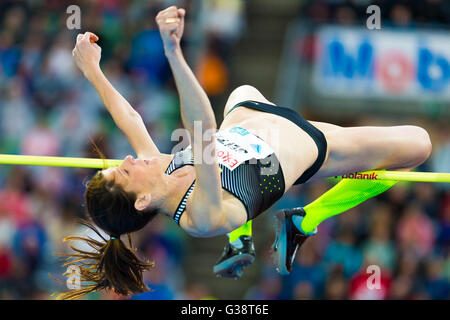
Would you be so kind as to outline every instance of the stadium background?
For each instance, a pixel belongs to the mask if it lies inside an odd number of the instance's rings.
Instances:
[[[430,132],[434,149],[431,158],[420,167],[420,171],[450,172],[449,103],[437,92],[419,103],[414,99],[392,100],[388,93],[372,100],[361,97],[339,98],[319,97],[311,93],[312,66],[316,63],[315,41],[317,28],[326,23],[341,26],[353,25],[365,29],[366,7],[374,2],[381,7],[382,28],[416,32],[427,29],[448,32],[450,20],[450,2],[442,0],[367,1],[363,0],[293,1],[254,0],[130,1],[111,0],[85,1],[7,1],[0,2],[0,153],[56,156],[95,157],[88,142],[91,136],[109,158],[121,158],[134,153],[123,134],[115,126],[92,86],[82,76],[73,64],[71,52],[77,32],[91,31],[99,35],[102,49],[102,68],[114,85],[142,116],[151,135],[162,152],[169,152],[178,141],[170,141],[171,131],[180,127],[178,98],[154,20],[157,11],[172,4],[187,8],[187,18],[183,44],[185,55],[211,99],[219,124],[227,96],[237,85],[250,84],[259,89],[269,100],[296,108],[308,119],[332,122],[341,125],[389,125],[412,124],[421,125]],[[291,275],[281,278],[274,269],[269,252],[274,237],[272,213],[281,208],[308,204],[333,184],[323,181],[295,188],[253,224],[257,258],[240,280],[214,278],[212,269],[226,241],[225,236],[208,239],[195,239],[186,234],[167,218],[160,217],[132,237],[140,253],[155,261],[157,266],[144,276],[153,292],[130,297],[136,299],[447,299],[450,293],[450,194],[448,185],[425,183],[400,183],[386,193],[324,223],[319,228],[319,235],[307,241],[297,258]],[[68,252],[67,244],[61,242],[65,236],[83,233],[74,219],[85,216],[82,205],[83,181],[95,171],[84,169],[8,166],[1,165],[0,170],[0,299],[53,299],[52,293],[66,290],[65,286],[51,279],[49,273],[61,280],[65,270],[54,252]],[[81,30],[68,30],[66,7],[76,3],[81,9]],[[381,290],[369,290],[366,285],[368,264],[381,267]],[[118,299],[113,293],[88,294],[87,299]],[[295,75],[288,74],[287,70],[297,70]]]

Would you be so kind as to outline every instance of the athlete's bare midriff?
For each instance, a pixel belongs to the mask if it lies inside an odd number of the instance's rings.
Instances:
[[[225,129],[237,126],[243,127],[252,133],[258,136],[271,146],[280,162],[284,175],[286,192],[303,173],[307,169],[313,164],[318,155],[318,150],[314,141],[305,131],[289,120],[280,116],[265,112],[259,111],[244,107],[238,107],[228,114],[220,126],[219,130]]]

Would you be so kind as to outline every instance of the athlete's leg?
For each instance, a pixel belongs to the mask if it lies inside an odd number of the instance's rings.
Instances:
[[[374,127],[342,128],[327,124],[314,124],[322,130],[327,137],[331,137],[330,152],[326,165],[321,169],[323,176],[338,175],[350,172],[371,169],[395,169],[410,170],[424,162],[428,157],[431,151],[431,145],[427,132],[419,127],[409,126],[381,128]],[[303,208],[284,210],[277,213],[277,238],[273,246],[276,256],[277,269],[283,274],[289,274],[296,253],[307,237],[315,234],[319,224],[330,217],[344,212],[358,205],[366,200],[384,192],[396,184],[396,181],[376,181],[344,179],[335,186],[314,201]],[[351,155],[356,158],[360,157],[363,163],[359,165],[355,159],[351,159]],[[342,142],[343,146],[333,145],[338,141]],[[387,150],[383,150],[383,144]],[[357,136],[362,134],[363,138]]]
[[[428,157],[431,151],[431,145],[428,134],[422,128],[413,126],[401,126],[399,127],[367,127],[337,128],[328,135],[343,145],[339,146],[331,145],[332,149],[322,171],[337,170],[341,173],[371,169],[395,169],[410,170],[424,162]],[[346,211],[369,199],[386,191],[396,183],[395,181],[373,181],[344,179],[331,189],[313,202],[305,207],[306,215],[301,225],[304,232],[308,233],[313,232],[319,223],[330,217]],[[350,156],[361,159],[361,166]]]
[[[391,170],[395,169],[414,168],[424,162],[430,155],[432,146],[427,131],[420,127],[414,126],[370,127],[371,126],[359,127],[351,127],[345,128],[318,122],[310,122],[324,132],[328,145],[328,156],[322,167],[316,174],[313,179],[340,175],[356,171],[361,171],[377,169],[387,169]]]
[[[386,191],[396,184],[398,181],[379,181],[365,180],[343,179],[332,188],[311,203],[304,207],[305,216],[297,227],[305,234],[313,234],[320,223],[331,217],[347,211],[365,201]]]
[[[431,144],[427,133],[423,128],[412,126],[382,127],[357,127],[345,128],[323,123],[313,123],[317,126],[327,131],[331,141],[329,157],[323,167],[319,170],[318,175],[330,175],[330,171],[335,175],[356,171],[371,169],[393,169],[410,170],[424,162],[431,152]],[[396,181],[373,181],[344,179],[327,192],[304,208],[306,215],[301,224],[301,229],[306,233],[312,233],[321,222],[330,217],[346,211],[368,199],[384,192],[394,185]],[[357,163],[360,159],[362,164]]]

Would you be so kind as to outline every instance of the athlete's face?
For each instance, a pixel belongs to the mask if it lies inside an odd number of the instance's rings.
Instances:
[[[124,160],[120,166],[116,167],[111,167],[102,171],[103,175],[107,181],[114,180],[115,184],[119,185],[127,192],[135,192],[138,196],[142,194],[152,194],[152,198],[155,200],[158,196],[158,191],[156,187],[161,184],[164,174],[159,157],[153,157],[145,160],[141,159],[135,159],[129,154]]]

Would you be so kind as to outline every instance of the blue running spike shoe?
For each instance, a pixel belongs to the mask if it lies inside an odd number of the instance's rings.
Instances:
[[[252,236],[247,236],[243,235],[238,238],[243,245],[239,248],[227,243],[221,256],[218,261],[213,268],[214,273],[219,277],[232,278],[236,279],[240,278],[243,274],[243,269],[254,262],[255,258],[255,252],[253,240]]]
[[[295,258],[297,251],[303,244],[308,237],[314,235],[317,231],[317,230],[308,235],[299,230],[294,224],[294,220],[298,219],[297,224],[301,223],[301,221],[306,214],[303,208],[299,207],[300,208],[286,209],[281,210],[276,213],[276,237],[272,247],[274,260],[277,271],[282,275],[288,275],[291,271],[293,262]]]

